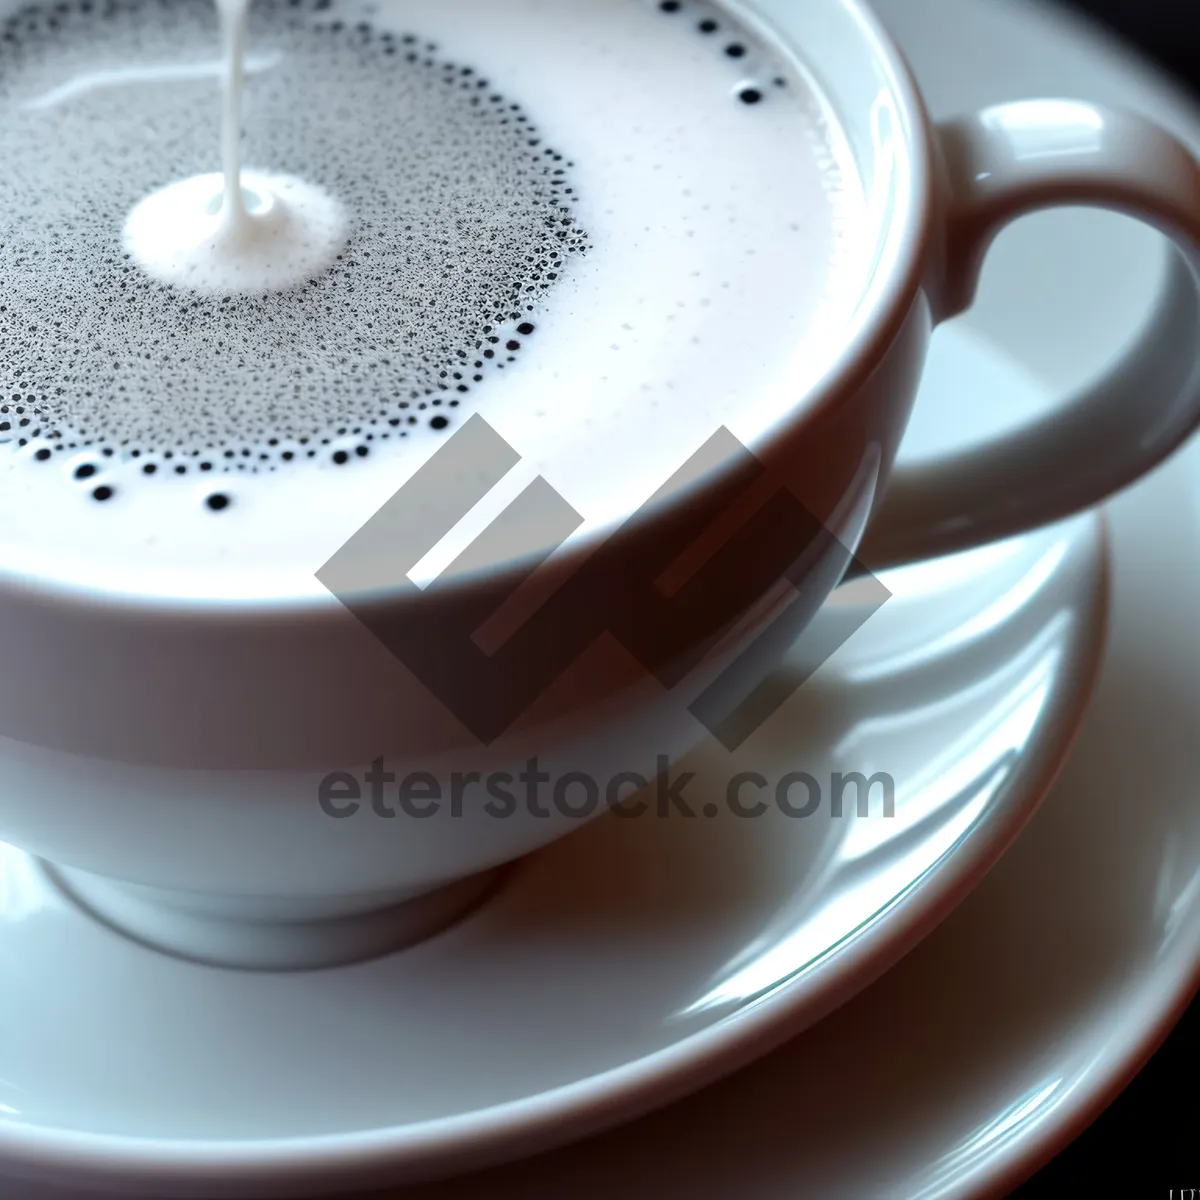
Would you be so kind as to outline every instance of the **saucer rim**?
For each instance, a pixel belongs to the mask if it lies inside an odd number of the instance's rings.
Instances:
[[[1173,985],[1164,990],[1159,972],[1150,973],[1135,995],[1124,999],[1116,1029],[1118,1036],[1124,1026],[1144,1031],[1143,1036],[1112,1037],[1123,1049],[1110,1055],[1110,1069],[1103,1073],[1103,1080],[1085,1091],[1076,1106],[1064,1105],[1061,1116],[1043,1118],[1030,1133],[1016,1141],[1011,1147],[980,1163],[963,1182],[962,1200],[1002,1200],[1039,1173],[1099,1119],[1153,1059],[1200,994],[1200,940],[1195,941],[1191,954],[1183,956],[1184,966],[1174,973]],[[1150,1015],[1155,1019],[1146,1028],[1146,991],[1171,998]]]
[[[1041,769],[969,831],[955,849],[958,866],[939,865],[880,914],[812,967],[801,971],[707,1027],[628,1062],[537,1094],[443,1118],[316,1136],[244,1140],[146,1138],[0,1123],[0,1173],[39,1184],[119,1187],[163,1200],[167,1196],[195,1197],[197,1186],[220,1185],[224,1195],[266,1197],[291,1195],[300,1176],[311,1194],[391,1184],[408,1186],[497,1166],[584,1140],[640,1118],[709,1087],[766,1056],[874,984],[941,924],[994,868],[1037,813],[1070,756],[1083,727],[1107,652],[1114,567],[1111,531],[1104,511],[1093,511],[1011,540],[1028,540],[1055,529],[1069,530],[1073,544],[1090,543],[1085,588],[1096,614],[1082,640],[1078,676],[1056,719],[1064,730]]]

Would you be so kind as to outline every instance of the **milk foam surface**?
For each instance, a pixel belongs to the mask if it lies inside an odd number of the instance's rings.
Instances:
[[[100,0],[112,15],[77,13],[0,43],[0,157],[23,166],[0,184],[0,265],[15,283],[0,302],[0,425],[0,512],[4,518],[4,567],[97,587],[172,596],[261,598],[323,594],[313,574],[474,411],[482,414],[525,460],[493,497],[492,512],[540,473],[585,517],[583,534],[646,498],[723,423],[745,440],[789,407],[826,365],[861,286],[862,188],[836,124],[804,76],[773,60],[719,11],[691,2],[669,16],[650,0],[507,0],[502,21],[489,0],[388,0],[374,7],[264,5],[253,13],[246,91],[246,156],[254,171],[303,178],[344,211],[349,242],[329,273],[263,300],[204,298],[156,282],[121,256],[123,217],[151,190],[218,167],[217,18],[206,0],[158,0],[135,8]],[[476,97],[492,116],[472,126],[467,111]],[[23,386],[33,376],[57,381],[45,396]],[[463,113],[430,119],[452,93]],[[27,231],[34,200],[43,207],[36,238]]]

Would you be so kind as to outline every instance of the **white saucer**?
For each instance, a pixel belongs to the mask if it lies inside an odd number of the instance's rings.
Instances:
[[[89,919],[46,882],[29,858],[11,849],[0,854],[0,1163],[54,1183],[105,1185],[162,1196],[305,1195],[342,1186],[425,1178],[544,1149],[655,1108],[749,1062],[831,1011],[880,975],[940,922],[1012,842],[1043,796],[1086,709],[1101,654],[1107,593],[1105,539],[1099,518],[1088,517],[1022,540],[885,577],[894,598],[733,757],[714,744],[675,770],[698,775],[683,795],[698,818],[603,819],[521,866],[494,898],[453,930],[406,953],[344,969],[278,976],[213,969],[157,954]],[[949,422],[958,399],[953,381],[970,376],[984,411],[1039,401],[1038,388],[969,333],[948,338],[924,400],[926,424]],[[770,782],[765,793],[751,783],[740,795],[751,805],[792,771],[809,773],[823,793],[816,816],[737,819],[726,799],[726,784],[746,770]],[[882,785],[862,816],[851,789],[843,817],[831,816],[834,773],[893,776],[896,814],[884,816]],[[810,794],[798,780],[790,798],[801,805]]]
[[[1200,703],[1200,645],[1194,617],[1200,604],[1200,558],[1172,552],[1176,537],[1192,548],[1200,541],[1200,445],[1166,475],[1122,502],[1114,519],[1115,578],[1111,641],[1097,698],[1063,774],[1025,833],[965,903],[884,978],[817,1026],[746,1071],[656,1115],[591,1141],[501,1169],[387,1195],[388,1200],[642,1200],[933,1200],[1006,1195],[1082,1130],[1121,1090],[1169,1032],[1200,984],[1200,758],[1192,717]]]

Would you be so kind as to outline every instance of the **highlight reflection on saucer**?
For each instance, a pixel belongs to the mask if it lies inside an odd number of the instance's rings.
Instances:
[[[858,787],[859,806],[848,817],[813,886],[822,901],[803,914],[789,909],[790,932],[743,954],[689,1012],[747,1002],[800,978],[837,954],[850,938],[860,937],[942,865],[972,835],[1039,735],[1068,648],[1078,635],[1078,615],[1068,597],[1055,598],[1056,578],[1071,550],[1072,535],[1064,530],[1033,553],[1020,541],[889,574],[883,579],[897,598],[819,675],[814,693],[801,693],[780,716],[776,734],[765,728],[747,752],[756,764],[787,758],[789,730],[813,724],[833,685],[863,697],[863,717],[832,730],[831,771],[862,775],[867,784],[915,742],[927,741],[938,748],[895,784],[895,816],[889,820],[881,811],[879,794]],[[910,615],[928,605],[950,620],[935,631]],[[978,605],[978,582],[986,577],[994,583],[986,604]],[[979,674],[962,666],[974,659],[991,664]]]

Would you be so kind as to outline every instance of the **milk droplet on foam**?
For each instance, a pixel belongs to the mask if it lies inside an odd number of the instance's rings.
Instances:
[[[244,172],[241,161],[244,80],[249,0],[218,0],[224,57],[222,124],[223,174],[194,176],[155,191],[133,209],[124,227],[125,246],[138,266],[159,282],[201,292],[232,294],[285,290],[314,278],[331,266],[347,239],[347,222],[338,202],[317,186],[292,176]]]
[[[245,212],[232,220],[224,204],[225,180],[220,174],[195,176],[170,185],[146,197],[131,211],[124,229],[125,246],[138,266],[158,282],[200,292],[223,294],[258,293],[289,289],[326,271],[346,244],[348,224],[340,202],[315,185],[291,176],[242,171],[240,180]]]

